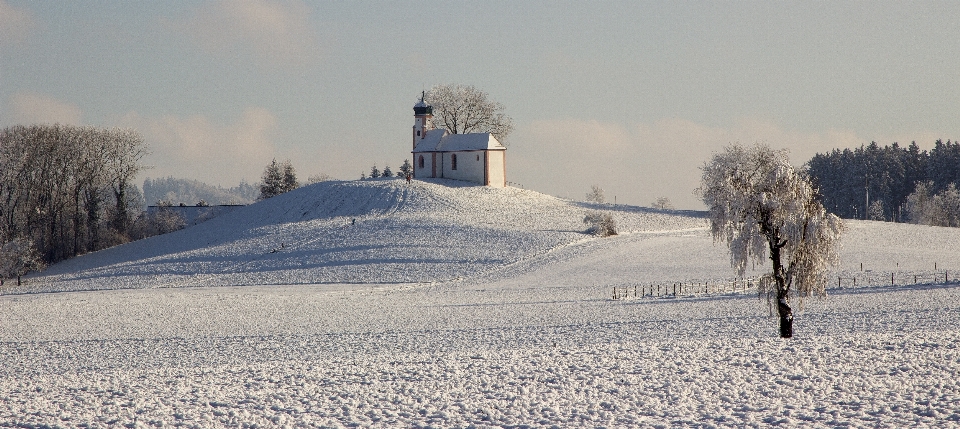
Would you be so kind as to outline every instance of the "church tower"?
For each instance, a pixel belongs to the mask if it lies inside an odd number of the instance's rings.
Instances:
[[[415,149],[419,141],[425,137],[427,132],[433,128],[432,119],[432,106],[425,103],[425,90],[421,96],[420,100],[414,105],[415,123],[413,127],[413,149]]]

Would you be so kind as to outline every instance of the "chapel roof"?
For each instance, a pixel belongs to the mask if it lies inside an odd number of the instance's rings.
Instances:
[[[413,152],[444,152],[463,151],[486,150],[504,150],[506,149],[491,133],[450,134],[446,129],[436,129],[428,131],[425,137],[418,142]]]

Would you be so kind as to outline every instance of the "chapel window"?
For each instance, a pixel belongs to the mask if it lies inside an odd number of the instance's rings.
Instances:
[[[451,157],[451,169],[453,170],[457,170],[457,156],[456,154],[452,154]]]
[[[423,155],[420,155],[418,161],[418,168],[423,169],[425,164],[424,165],[424,161],[425,163]]]

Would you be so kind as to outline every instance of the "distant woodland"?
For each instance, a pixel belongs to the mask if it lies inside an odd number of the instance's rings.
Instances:
[[[146,178],[143,184],[143,191],[144,199],[148,205],[196,205],[200,204],[219,205],[249,204],[256,201],[260,193],[259,186],[242,182],[233,188],[224,188],[220,186],[214,186],[195,180],[167,177],[154,179]]]
[[[874,142],[856,149],[836,149],[829,153],[815,155],[807,164],[809,174],[820,192],[824,206],[831,212],[843,218],[878,220],[919,223],[946,226],[960,226],[960,194],[957,190],[960,185],[960,142],[938,140],[931,151],[920,150],[915,142],[906,147],[901,147],[896,143],[882,147]]]

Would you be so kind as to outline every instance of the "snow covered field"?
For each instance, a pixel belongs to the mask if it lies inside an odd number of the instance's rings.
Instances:
[[[4,286],[0,309],[0,426],[43,427],[206,427],[229,426],[264,427],[570,427],[738,427],[751,426],[960,427],[960,283],[833,288],[826,299],[807,300],[795,323],[797,338],[781,341],[763,303],[748,292],[657,298],[609,299],[612,286],[732,279],[725,247],[713,244],[700,214],[611,206],[622,234],[603,240],[584,235],[583,213],[597,207],[513,188],[457,187],[455,182],[325,182],[288,193],[179,232],[91,254],[59,264],[20,288]],[[960,268],[960,229],[850,221],[839,275],[905,276]]]

